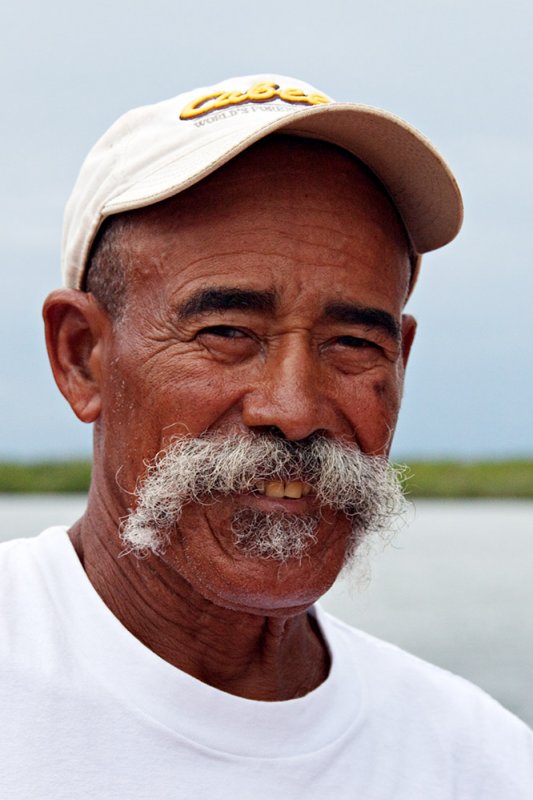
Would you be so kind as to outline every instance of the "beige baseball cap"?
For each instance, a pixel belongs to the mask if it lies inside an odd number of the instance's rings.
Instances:
[[[262,74],[228,79],[213,86],[196,89],[158,103],[134,109],[121,116],[99,140],[86,157],[65,210],[62,250],[62,268],[64,285],[81,289],[91,246],[99,229],[106,217],[130,210],[145,207],[175,195],[201,180],[257,141],[275,132],[327,141],[351,152],[372,170],[386,188],[404,223],[415,251],[419,255],[445,245],[455,237],[462,225],[463,209],[461,195],[455,179],[445,161],[425,136],[400,118],[386,111],[366,105],[336,102],[327,95],[302,80],[273,74]]]

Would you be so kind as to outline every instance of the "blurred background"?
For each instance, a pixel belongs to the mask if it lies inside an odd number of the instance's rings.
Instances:
[[[74,420],[52,384],[42,345],[40,309],[44,295],[59,284],[59,246],[63,208],[84,155],[101,134],[123,111],[234,75],[268,71],[304,78],[336,98],[380,106],[402,116],[424,132],[449,161],[464,192],[465,222],[462,234],[450,247],[426,257],[422,276],[408,309],[419,318],[419,337],[414,349],[395,451],[402,456],[516,456],[533,454],[533,371],[531,367],[533,279],[532,259],[533,107],[531,89],[533,74],[533,5],[525,0],[510,0],[504,4],[490,0],[401,0],[298,2],[272,0],[266,7],[238,1],[181,3],[174,0],[95,0],[85,2],[22,0],[4,6],[1,16],[2,132],[0,202],[2,286],[0,306],[2,380],[0,390],[1,456],[27,457],[89,453],[90,432]]]
[[[465,195],[465,225],[459,238],[443,251],[425,256],[422,276],[408,309],[420,321],[393,455],[410,463],[450,459],[460,462],[500,462],[500,477],[510,485],[507,496],[520,484],[522,497],[533,496],[533,390],[532,259],[533,105],[530,98],[533,72],[533,5],[525,0],[439,0],[294,2],[273,0],[268,4],[122,0],[90,2],[19,0],[0,11],[2,119],[0,206],[1,289],[0,294],[0,462],[84,458],[90,455],[90,430],[75,420],[51,381],[43,344],[40,310],[45,294],[60,284],[59,257],[62,211],[83,157],[102,132],[125,110],[235,75],[269,71],[304,78],[337,99],[378,105],[403,117],[423,131],[450,162]],[[376,564],[373,583],[362,601],[343,589],[328,602],[351,621],[476,680],[533,723],[533,708],[526,689],[533,677],[533,624],[531,620],[533,502],[524,499],[470,503],[419,501],[410,526]],[[49,521],[71,522],[83,502],[75,498],[52,511],[52,500],[5,498],[0,503],[0,522],[4,538],[35,533]],[[460,472],[453,487],[445,495],[465,494],[466,472]]]

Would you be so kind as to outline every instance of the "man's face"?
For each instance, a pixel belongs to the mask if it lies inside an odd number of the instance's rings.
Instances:
[[[143,213],[127,241],[132,264],[125,315],[105,341],[102,352],[102,411],[97,430],[98,450],[108,479],[131,491],[150,460],[176,436],[241,432],[259,434],[274,430],[289,441],[301,441],[315,434],[357,445],[364,454],[387,455],[399,408],[405,358],[413,333],[409,322],[401,319],[410,271],[405,233],[388,198],[351,157],[325,145],[292,139],[265,140],[178,198]],[[342,565],[351,526],[345,515],[327,508],[317,509],[313,493],[297,498],[275,497],[249,491],[208,504],[190,503],[184,507],[178,530],[161,558],[204,596],[227,607],[278,614],[308,606],[329,587]],[[234,512],[243,508],[303,515],[320,511],[316,540],[303,560],[284,563],[250,558],[236,549],[231,529]],[[120,496],[124,514],[132,500],[125,494]]]

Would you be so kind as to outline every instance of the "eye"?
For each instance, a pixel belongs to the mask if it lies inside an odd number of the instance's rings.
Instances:
[[[207,327],[201,330],[198,335],[210,335],[227,339],[239,339],[244,338],[248,335],[241,330],[231,326],[221,325]]]
[[[389,357],[383,345],[370,338],[347,334],[336,336],[328,341],[323,351],[327,354],[331,364],[335,365],[337,369],[348,374],[358,374],[363,371],[374,368],[388,361]]]
[[[380,350],[381,348],[377,343],[367,339],[348,335],[337,337],[336,343],[345,347],[356,349],[369,348]]]
[[[249,331],[229,325],[212,325],[201,329],[195,337],[198,342],[213,358],[226,363],[236,363],[253,356],[257,352],[258,346],[257,338]]]

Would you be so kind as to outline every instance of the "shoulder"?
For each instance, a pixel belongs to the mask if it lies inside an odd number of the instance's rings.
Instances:
[[[354,628],[321,611],[320,620],[335,657],[339,655],[360,678],[365,700],[367,722],[371,726],[376,724],[390,736],[391,747],[429,751],[446,755],[458,775],[476,773],[481,785],[487,783],[487,797],[510,797],[509,788],[516,784],[516,797],[523,798],[522,787],[526,785],[533,791],[533,732],[522,722],[481,689],[459,676],[425,661],[395,646]],[[501,784],[501,795],[494,789]]]
[[[35,538],[16,539],[0,544],[0,608],[4,611],[0,615],[0,652],[7,650],[10,658],[22,643],[35,641],[34,632],[38,639],[41,630],[44,616],[48,619],[53,612],[54,605],[51,589],[51,565],[55,564],[60,568],[69,557],[70,542],[65,527],[49,528]]]
[[[10,540],[0,543],[0,589],[4,586],[15,581],[15,585],[20,585],[17,579],[21,573],[34,571],[38,570],[38,565],[45,560],[53,553],[56,559],[68,550],[69,544],[66,526],[58,526],[47,529],[37,536],[28,538],[22,538]]]
[[[413,706],[421,706],[429,710],[438,710],[443,713],[460,714],[463,724],[471,717],[479,721],[479,714],[496,715],[511,721],[516,719],[484,691],[467,680],[442,668],[428,662],[394,645],[348,625],[329,614],[321,611],[320,620],[324,627],[327,640],[331,642],[334,655],[336,649],[342,651],[343,657],[352,661],[362,675],[364,682],[373,702],[390,702],[391,697],[402,698]]]

